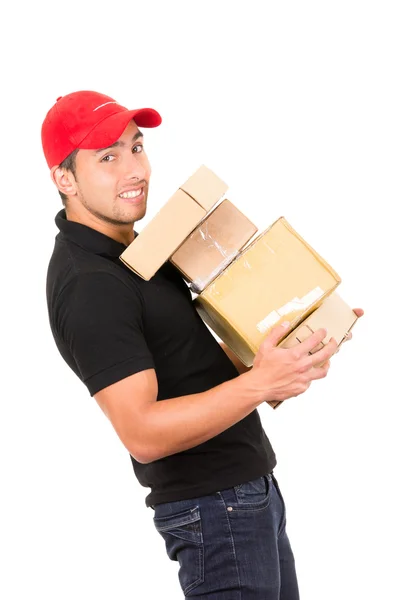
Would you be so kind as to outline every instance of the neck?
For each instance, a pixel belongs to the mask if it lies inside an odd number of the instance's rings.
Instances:
[[[70,209],[66,208],[65,209],[67,221],[71,221],[76,222],[89,227],[127,246],[133,241],[135,236],[134,231],[134,223],[122,224],[118,224],[107,221],[105,221],[97,216],[88,212],[84,216]]]

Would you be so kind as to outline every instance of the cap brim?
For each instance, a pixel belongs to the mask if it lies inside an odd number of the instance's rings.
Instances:
[[[106,118],[94,127],[86,137],[78,144],[78,148],[83,149],[95,149],[105,148],[113,144],[119,139],[131,120],[134,120],[138,126],[146,128],[151,128],[159,126],[162,121],[160,114],[153,109],[149,108],[129,110],[125,110],[114,114]]]

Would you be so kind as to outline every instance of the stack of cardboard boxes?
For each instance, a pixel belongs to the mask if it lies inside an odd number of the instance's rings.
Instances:
[[[325,343],[333,336],[340,345],[357,320],[357,316],[335,291],[341,280],[337,273],[290,225],[283,216],[260,234],[257,227],[235,206],[227,199],[222,199],[228,189],[226,184],[205,166],[201,166],[176,192],[119,257],[132,270],[144,279],[149,280],[168,259],[178,268],[196,296],[193,302],[203,321],[227,344],[246,366],[251,366],[261,343],[272,328],[284,321],[290,321],[290,328],[280,343],[281,347],[289,348],[302,342],[321,326],[328,331]],[[275,409],[281,402],[268,402]],[[317,351],[324,345],[320,344],[312,351]]]

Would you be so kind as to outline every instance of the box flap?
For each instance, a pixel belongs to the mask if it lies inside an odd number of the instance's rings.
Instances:
[[[228,189],[228,186],[212,171],[203,164],[186,182],[178,187],[190,196],[201,206],[208,212],[224,195]]]

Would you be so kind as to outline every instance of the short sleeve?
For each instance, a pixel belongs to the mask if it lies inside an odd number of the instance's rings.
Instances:
[[[59,299],[58,309],[58,333],[75,363],[78,374],[87,387],[91,395],[112,384],[139,371],[154,368],[154,361],[145,339],[144,332],[143,305],[138,291],[118,279],[114,274],[106,273],[80,273],[65,287]]]

